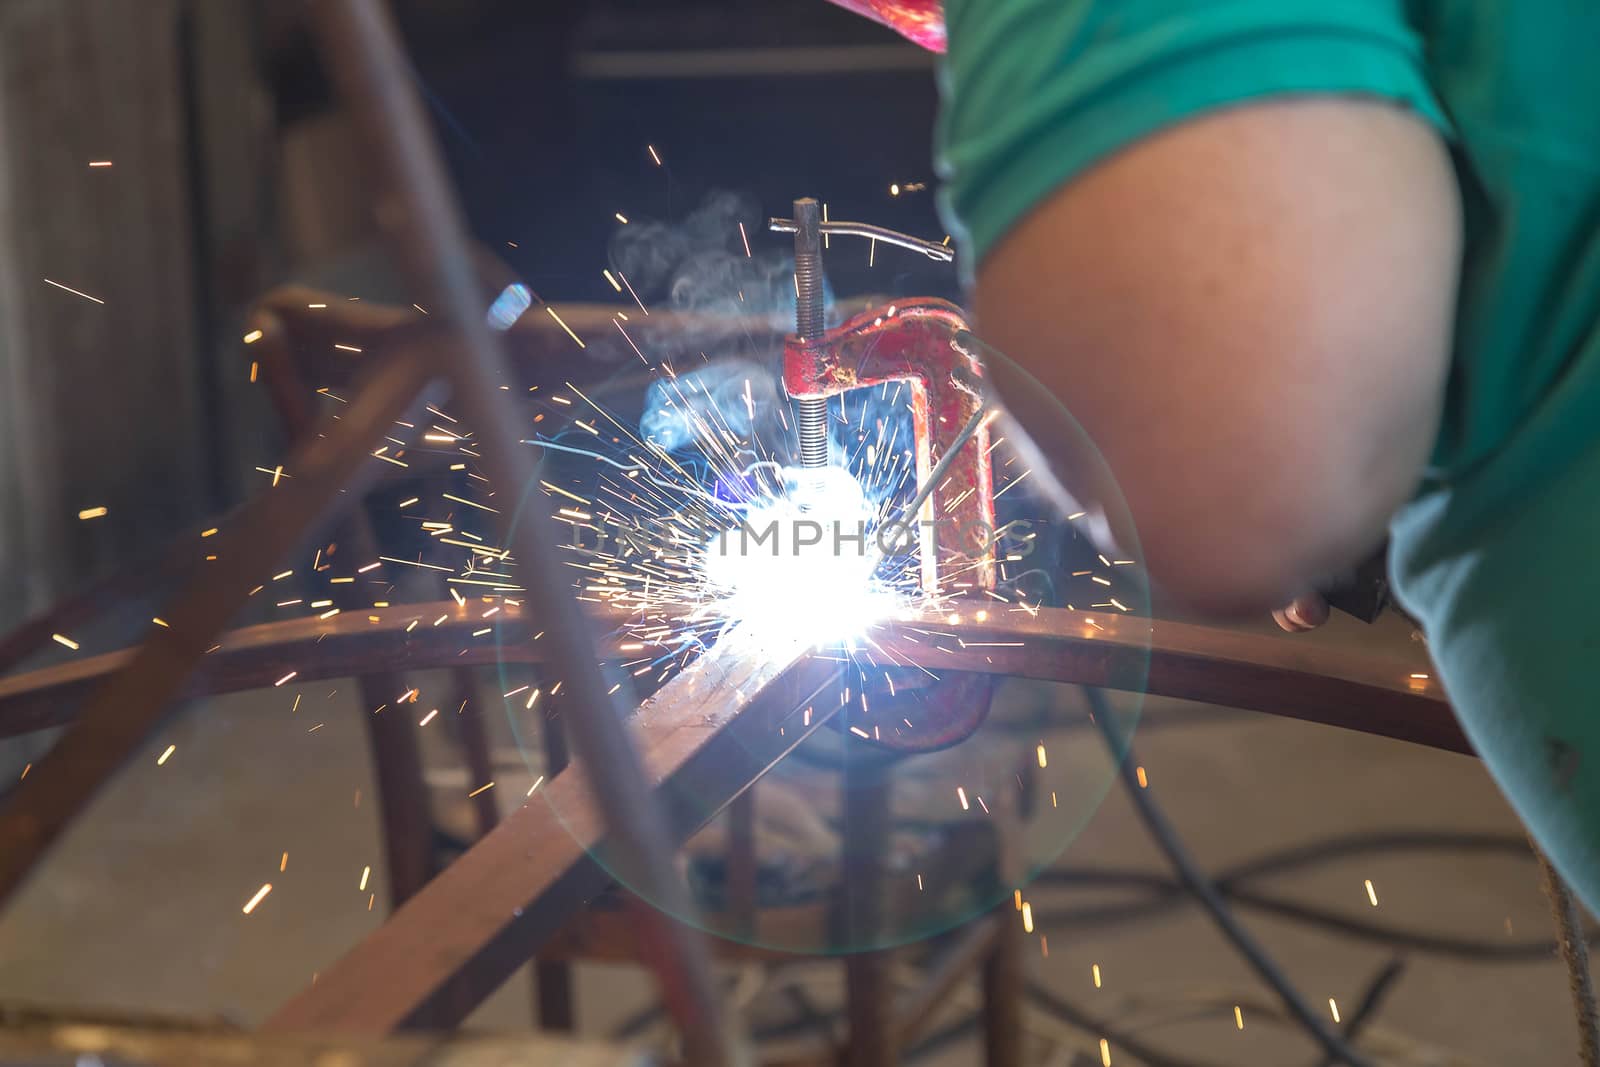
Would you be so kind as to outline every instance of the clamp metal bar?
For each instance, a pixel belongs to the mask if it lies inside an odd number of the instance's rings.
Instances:
[[[955,256],[955,249],[947,244],[918,238],[880,226],[866,223],[830,220],[818,223],[818,232],[823,235],[858,236],[880,241],[918,252],[935,261],[952,262]],[[778,233],[797,233],[801,227],[794,219],[769,218],[769,230]]]

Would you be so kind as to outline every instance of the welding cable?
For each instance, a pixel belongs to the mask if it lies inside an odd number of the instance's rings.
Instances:
[[[1148,1067],[1213,1067],[1208,1061],[1197,1061],[1152,1048],[1132,1035],[1134,1031],[1109,1024],[1089,1011],[1051,991],[1040,982],[1030,982],[1026,990],[1030,1001],[1038,1010],[1078,1030],[1104,1038],[1113,1046],[1132,1055]],[[1405,969],[1403,961],[1396,957],[1387,963],[1364,988],[1357,1009],[1346,1020],[1344,1031],[1346,1040],[1350,1040],[1368,1024]],[[903,1052],[902,1059],[908,1064],[936,1054],[977,1030],[981,1022],[981,1013],[970,1013],[925,1036]],[[757,1040],[763,1039],[769,1031],[757,1031]],[[1273,1014],[1270,1018],[1281,1021],[1283,1017]],[[1327,1067],[1333,1061],[1324,1061],[1322,1067]]]
[[[1137,1030],[1111,1024],[1035,981],[1026,990],[1030,1003],[1041,1013],[1067,1025],[1071,1030],[1104,1038],[1120,1050],[1135,1056],[1148,1067],[1217,1067],[1209,1061],[1199,1061],[1155,1049],[1134,1036]],[[751,1037],[759,1044],[791,1040],[807,1033],[832,1034],[843,1018],[842,1010],[820,1011],[806,992],[802,980],[792,979],[781,984],[780,991],[796,1007],[796,1017],[755,1027]],[[1357,1035],[1373,1018],[1404,972],[1404,961],[1397,957],[1387,962],[1363,988],[1357,1007],[1346,1018],[1344,1032],[1347,1041]],[[909,1064],[940,1053],[952,1045],[970,1037],[981,1025],[981,1012],[969,1011],[925,1035],[902,1051],[902,1060]],[[1283,1017],[1273,1013],[1268,1018],[1281,1021]],[[652,1021],[661,1015],[658,1009],[652,1013]],[[643,1030],[635,1025],[634,1036]]]
[[[1129,739],[1121,734],[1105,696],[1097,687],[1081,686],[1083,692],[1134,807],[1154,840],[1163,850],[1188,889],[1201,901],[1217,926],[1262,979],[1275,992],[1287,1011],[1336,1063],[1343,1062],[1352,1067],[1374,1067],[1371,1060],[1356,1052],[1342,1036],[1331,1031],[1251,934],[1238,921],[1222,896],[1194,861],[1163,812],[1155,802],[1151,791],[1138,783],[1134,769],[1137,763]]]
[[[1368,985],[1354,1012],[1350,1013],[1344,1025],[1343,1035],[1346,1041],[1354,1041],[1360,1031],[1376,1013],[1380,1005],[1404,971],[1405,965],[1404,960],[1396,956],[1385,965]],[[1319,1061],[1318,1067],[1334,1067],[1334,1060],[1330,1057],[1325,1057]]]
[[[1370,836],[1393,850],[1433,849],[1472,852],[1503,851],[1506,844],[1514,844],[1521,855],[1528,851],[1521,839],[1509,836],[1404,832],[1330,840],[1249,861],[1215,875],[1211,882],[1231,906],[1250,908],[1315,929],[1367,941],[1391,950],[1403,950],[1479,963],[1537,962],[1547,960],[1560,949],[1552,940],[1495,941],[1428,932],[1371,922],[1237,884],[1247,871],[1262,869],[1278,873],[1302,868],[1306,862],[1351,853]],[[1046,868],[1033,877],[1037,892],[1047,887],[1140,890],[1148,896],[1132,902],[1056,909],[1041,899],[1034,904],[1035,923],[1064,929],[1091,928],[1102,931],[1112,926],[1152,919],[1181,907],[1188,897],[1185,886],[1171,877],[1142,870],[1099,867]],[[904,831],[935,833],[942,824],[936,820],[899,819],[896,826]],[[1590,930],[1584,936],[1586,943],[1600,945],[1600,930]],[[842,824],[829,821],[834,831],[843,832]],[[820,766],[827,765],[815,756],[809,758]]]
[[[1549,941],[1527,941],[1505,944],[1410,931],[1367,923],[1295,902],[1244,889],[1222,889],[1218,891],[1234,906],[1243,906],[1327,931],[1361,939],[1392,949],[1404,949],[1475,962],[1526,962],[1547,960],[1558,947]],[[1077,909],[1056,910],[1035,906],[1035,921],[1041,925],[1101,929],[1110,925],[1150,919],[1181,904],[1185,888],[1177,882],[1136,872],[1069,872],[1068,877],[1047,877],[1042,880],[1056,884],[1086,884],[1101,887],[1143,887],[1160,894],[1153,899],[1133,904]],[[1600,935],[1589,934],[1589,940],[1600,943]]]
[[[1492,963],[1544,961],[1560,950],[1554,940],[1491,940],[1429,932],[1366,920],[1240,884],[1247,880],[1299,870],[1318,863],[1351,856],[1390,852],[1453,852],[1471,855],[1498,854],[1531,859],[1525,839],[1516,835],[1463,832],[1399,830],[1321,838],[1249,859],[1213,874],[1211,882],[1232,907],[1246,907],[1313,928],[1370,942],[1392,950],[1404,950],[1474,962]],[[1143,900],[1056,909],[1039,900],[1034,910],[1036,922],[1060,928],[1104,928],[1151,919],[1181,907],[1187,898],[1186,886],[1169,876],[1134,868],[1048,867],[1033,876],[1035,887],[1143,890]],[[940,819],[898,818],[899,829],[934,834],[945,824]],[[806,765],[833,768],[837,757],[824,758],[801,747],[788,757]],[[1600,945],[1600,928],[1580,933],[1587,944]],[[842,824],[829,820],[834,830],[844,832]]]
[[[1479,940],[1417,931],[1371,922],[1242,886],[1242,882],[1338,858],[1386,852],[1448,851],[1467,854],[1506,854],[1520,859],[1529,857],[1526,839],[1519,836],[1468,832],[1423,831],[1384,831],[1323,838],[1250,859],[1215,874],[1211,882],[1232,904],[1256,908],[1284,918],[1393,947],[1485,962],[1548,959],[1559,947],[1548,940],[1511,942]],[[1097,926],[1149,918],[1180,904],[1184,886],[1164,876],[1144,871],[1100,868],[1050,868],[1037,875],[1039,885],[1142,889],[1154,895],[1150,900],[1056,911],[1036,911],[1036,915],[1062,925]],[[1578,936],[1589,944],[1600,944],[1600,931],[1580,932]]]
[[[1101,1037],[1136,1058],[1147,1067],[1220,1067],[1212,1061],[1196,1060],[1164,1053],[1149,1046],[1128,1031],[1108,1023],[1036,982],[1029,982],[1025,990],[1027,997],[1043,1013],[1077,1032],[1095,1035],[1085,1043],[1091,1049]],[[759,1044],[789,1040],[808,1032],[820,1032],[831,1036],[844,1018],[843,1010],[817,1011],[798,983],[791,983],[785,988],[801,1007],[801,1017],[752,1029],[752,1040]],[[923,1036],[902,1052],[902,1060],[908,1063],[934,1054],[972,1034],[981,1024],[981,1012],[968,1011],[948,1024]]]
[[[1126,1032],[1111,1026],[1056,994],[1037,981],[1029,981],[1026,986],[1027,997],[1050,1014],[1081,1029],[1098,1034],[1111,1044],[1128,1053],[1149,1067],[1210,1067],[1209,1062],[1178,1058],[1152,1048]]]
[[[1561,955],[1568,971],[1570,989],[1579,1030],[1581,1061],[1584,1067],[1600,1067],[1600,1036],[1597,1032],[1596,1003],[1581,915],[1572,894],[1543,851],[1534,842],[1529,842],[1540,869],[1541,884],[1552,909],[1557,928]]]

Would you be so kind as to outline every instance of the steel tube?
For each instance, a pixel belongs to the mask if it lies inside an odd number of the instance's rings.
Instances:
[[[508,501],[536,491],[535,468],[521,444],[516,415],[499,385],[511,378],[498,342],[484,320],[485,304],[460,211],[390,16],[380,0],[323,0],[307,8],[329,71],[365,142],[377,181],[376,216],[419,303],[447,322],[464,344],[463,357],[437,366],[453,385],[453,399],[477,433],[484,471]],[[688,892],[674,871],[668,840],[623,722],[630,709],[614,697],[618,690],[596,651],[596,636],[574,599],[570,581],[551,549],[561,541],[538,496],[530,507],[497,511],[500,529],[565,671],[571,738],[610,831],[619,862],[643,895],[677,915],[692,912]],[[661,993],[678,1026],[689,1062],[717,1067],[739,1062],[725,1024],[705,941],[692,929],[653,912],[640,946],[655,970]]]
[[[237,613],[270,566],[300,544],[362,469],[372,467],[369,451],[414,404],[428,377],[420,351],[411,348],[398,351],[379,367],[337,419],[324,420],[322,431],[293,450],[286,463],[296,476],[275,490],[260,493],[238,511],[214,541],[217,561],[161,608],[168,627],[154,627],[139,647],[98,685],[83,714],[28,778],[21,781],[0,806],[0,903],[5,902],[92,796],[132,754],[164,716],[229,619]]]

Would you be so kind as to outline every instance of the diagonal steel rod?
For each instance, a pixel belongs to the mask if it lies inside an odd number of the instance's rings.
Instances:
[[[576,752],[593,786],[593,798],[611,830],[618,864],[641,895],[677,915],[692,914],[687,890],[675,872],[665,831],[624,726],[625,708],[613,697],[617,689],[596,650],[596,637],[551,549],[560,539],[537,494],[531,506],[513,511],[512,503],[535,486],[535,467],[521,447],[516,415],[499,383],[511,380],[498,341],[485,323],[483,299],[459,209],[392,22],[381,0],[323,0],[308,9],[328,69],[365,143],[377,183],[376,216],[416,297],[455,331],[465,350],[436,368],[453,385],[453,400],[477,431],[484,470],[507,502],[497,513],[504,543],[519,562],[520,574],[565,670],[564,682],[576,713],[567,720]],[[693,930],[652,911],[642,946],[681,1034],[688,1062],[714,1067],[735,1063],[704,940]]]
[[[370,449],[416,402],[429,377],[418,349],[413,346],[394,353],[369,376],[339,420],[330,420],[287,458],[295,479],[254,497],[216,538],[217,563],[161,608],[167,628],[154,628],[125,665],[97,686],[80,719],[0,805],[0,903],[4,903],[92,796],[135,751],[183,691],[184,683],[229,620],[242,608],[262,574],[299,544],[360,471],[371,468]]]
[[[444,1022],[460,1021],[611,880],[589,855],[606,853],[609,834],[587,798],[592,780],[580,764],[558,773],[385,922],[329,966],[263,1024],[264,1030],[327,1030],[386,1035],[443,1001]],[[824,660],[779,656],[732,633],[657,692],[629,725],[671,841],[681,843],[837,712],[838,664]]]

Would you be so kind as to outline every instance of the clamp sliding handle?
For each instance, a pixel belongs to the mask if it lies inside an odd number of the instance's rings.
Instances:
[[[941,262],[952,262],[956,251],[950,245],[921,239],[879,226],[864,223],[844,221],[821,221],[817,228],[821,235],[844,235],[865,237],[919,252],[930,259]],[[801,225],[792,219],[771,218],[769,222],[769,230],[779,233],[797,233]]]

